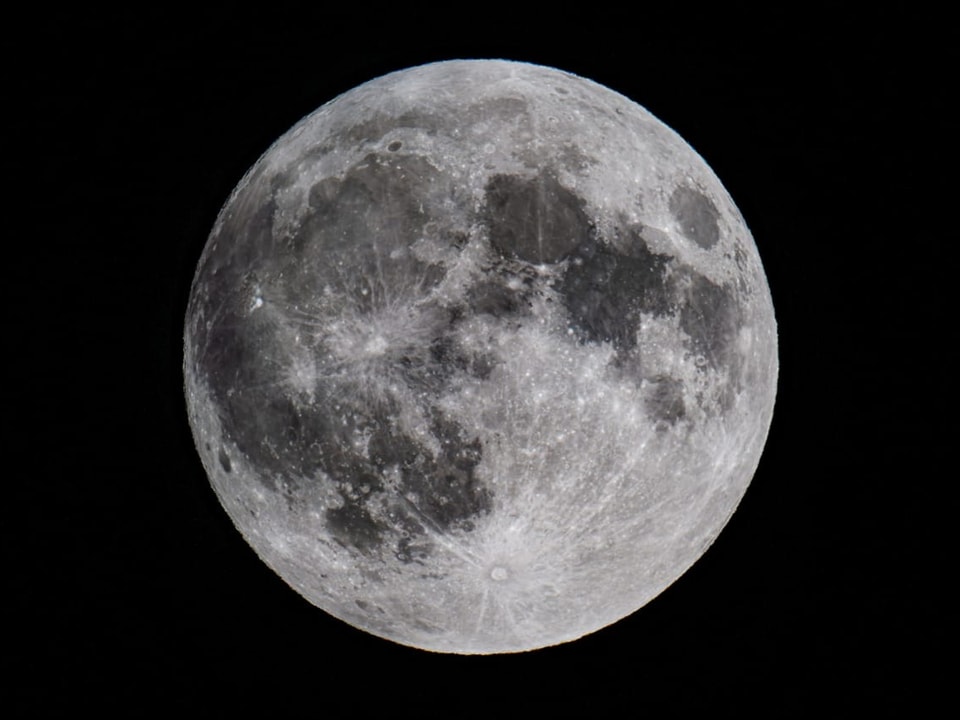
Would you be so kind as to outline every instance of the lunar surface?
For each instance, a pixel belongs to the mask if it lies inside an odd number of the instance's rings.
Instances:
[[[313,604],[359,629],[415,648],[454,653],[493,653],[529,650],[576,639],[631,614],[669,586],[706,551],[733,513],[756,469],[772,417],[778,368],[774,308],[757,250],[741,215],[709,167],[678,135],[629,99],[588,80],[555,69],[505,61],[452,61],[408,69],[366,83],[316,110],[276,142],[244,177],[222,210],[199,262],[186,315],[184,373],[188,412],[198,450],[215,491],[238,529],[267,565]]]

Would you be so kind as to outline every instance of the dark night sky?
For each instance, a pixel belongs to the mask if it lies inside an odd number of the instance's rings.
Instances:
[[[12,260],[4,276],[11,372],[7,435],[13,455],[6,498],[7,640],[0,643],[4,705],[20,713],[82,707],[308,711],[333,717],[393,709],[453,717],[524,712],[605,716],[617,711],[680,718],[702,710],[776,716],[804,709],[840,716],[872,709],[920,709],[943,689],[947,673],[933,661],[945,644],[942,572],[950,565],[934,519],[946,502],[945,415],[950,406],[944,365],[953,311],[943,298],[956,227],[941,183],[947,134],[948,63],[957,64],[938,17],[843,14],[805,4],[803,13],[703,17],[688,9],[658,13],[593,9],[594,14],[528,22],[488,5],[431,17],[415,10],[331,12],[318,3],[312,10],[177,14],[139,10],[120,15],[50,12],[22,28],[10,27],[8,171],[14,185]],[[768,274],[780,326],[781,374],[777,409],[765,457],[741,507],[715,545],[694,568],[640,613],[578,642],[522,655],[479,658],[433,655],[381,641],[334,620],[302,600],[256,558],[219,507],[193,448],[182,398],[180,368],[182,319],[194,266],[220,207],[248,167],[291,124],[340,92],[392,69],[457,57],[500,57],[552,65],[593,79],[634,99],[680,133],[706,159],[730,192],[753,232]]]

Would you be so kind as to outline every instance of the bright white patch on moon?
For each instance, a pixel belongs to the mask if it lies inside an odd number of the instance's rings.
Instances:
[[[756,469],[772,417],[777,374],[776,328],[770,295],[754,241],[730,198],[706,164],[680,137],[630,100],[593,82],[549,68],[503,61],[453,61],[414,68],[370,81],[323,106],[278,140],[245,176],[220,214],[198,266],[186,316],[184,368],[188,411],[199,453],[219,499],[244,537],[271,568],[311,602],[358,628],[403,644],[440,652],[489,653],[527,650],[576,639],[629,615],[662,591],[701,556],[729,519]]]

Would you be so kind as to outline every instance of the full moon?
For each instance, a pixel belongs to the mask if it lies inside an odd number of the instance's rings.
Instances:
[[[517,62],[477,60],[433,63],[377,78],[328,102],[282,136],[245,175],[217,218],[194,277],[184,325],[184,372],[187,409],[197,448],[213,488],[238,530],[268,566],[311,603],[357,628],[398,643],[431,651],[478,654],[524,651],[570,641],[607,626],[639,609],[675,581],[707,550],[734,512],[758,465],[773,413],[778,367],[775,313],[757,249],[740,213],[707,164],[676,133],[632,101],[592,81],[555,69]]]

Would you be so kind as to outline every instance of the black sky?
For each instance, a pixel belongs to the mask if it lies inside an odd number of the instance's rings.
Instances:
[[[575,14],[526,21],[514,7],[337,11],[319,5],[299,10],[92,13],[52,11],[8,30],[8,183],[14,185],[6,278],[10,472],[5,506],[8,637],[2,648],[4,703],[18,715],[77,707],[292,711],[299,708],[333,717],[390,710],[456,717],[519,713],[688,717],[699,711],[774,716],[819,709],[834,717],[875,709],[920,709],[942,692],[947,675],[933,659],[945,643],[944,571],[951,566],[936,511],[948,504],[947,442],[954,307],[947,301],[956,211],[943,168],[955,121],[946,110],[956,53],[941,31],[946,21],[918,10],[861,15],[812,6],[766,15],[582,8]],[[182,399],[180,364],[182,319],[194,266],[222,204],[248,167],[290,125],[335,95],[386,72],[431,60],[497,56],[551,65],[591,78],[634,99],[680,133],[710,163],[748,221],[768,274],[780,327],[781,381],[767,452],[740,508],[716,544],[693,569],[640,613],[574,644],[516,656],[469,658],[422,653],[365,635],[309,606],[258,560],[221,511],[194,451]]]

